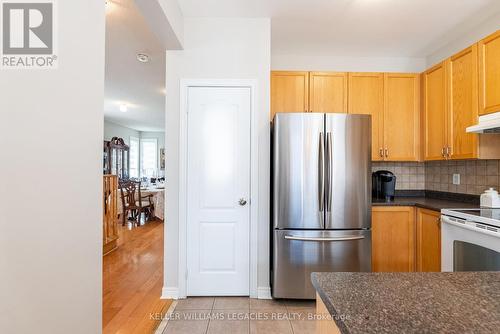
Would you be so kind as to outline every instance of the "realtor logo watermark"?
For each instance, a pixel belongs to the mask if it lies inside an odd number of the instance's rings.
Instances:
[[[1,0],[1,16],[2,22],[1,26],[2,32],[1,53],[1,58],[0,67],[4,69],[8,68],[13,69],[57,68],[57,52],[55,0],[31,0],[30,2],[15,0]]]

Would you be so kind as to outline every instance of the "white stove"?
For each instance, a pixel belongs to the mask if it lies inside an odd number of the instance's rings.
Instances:
[[[492,270],[496,271],[500,270],[500,209],[479,208],[475,209],[441,209],[441,252],[442,256],[441,267],[442,271],[488,271]]]

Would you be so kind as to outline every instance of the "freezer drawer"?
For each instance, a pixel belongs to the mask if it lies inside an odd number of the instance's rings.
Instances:
[[[274,230],[273,254],[272,295],[276,298],[315,299],[315,291],[312,285],[310,276],[312,272],[350,272],[371,271],[371,230],[318,231]]]

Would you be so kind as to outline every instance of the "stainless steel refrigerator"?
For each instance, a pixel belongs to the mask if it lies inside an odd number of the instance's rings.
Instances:
[[[310,277],[311,272],[348,272],[371,271],[371,117],[367,115],[358,115],[311,113],[279,113],[274,117],[272,135],[272,246],[273,250],[271,274],[272,294],[274,298],[314,299],[315,293]]]

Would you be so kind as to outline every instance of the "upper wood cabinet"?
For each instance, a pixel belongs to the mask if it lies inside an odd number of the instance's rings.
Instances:
[[[384,130],[383,125],[384,97],[384,77],[383,73],[349,73],[349,93],[348,112],[351,114],[368,114],[372,116],[372,161],[380,161],[384,159],[383,150],[384,146],[383,139]]]
[[[346,113],[348,104],[348,77],[347,73],[341,72],[310,72],[288,71],[271,71],[271,120],[277,112],[331,112]]]
[[[445,158],[445,148],[447,145],[447,137],[446,133],[447,123],[447,92],[446,65],[444,61],[423,73],[423,89],[424,131],[423,142],[424,148],[424,160],[441,160]]]
[[[418,74],[395,73],[386,73],[384,76],[384,111],[383,115],[384,141],[384,160],[389,161],[418,161],[420,158],[420,136],[419,132],[420,118],[420,82]]]
[[[478,158],[478,139],[477,134],[466,133],[466,128],[477,123],[478,109],[478,92],[477,83],[478,79],[477,68],[477,46],[473,45],[435,66],[423,73],[424,132],[424,160],[465,159]]]
[[[486,114],[500,111],[500,31],[497,32],[485,38],[478,43],[479,53],[479,114],[483,115]]]
[[[466,133],[466,128],[477,123],[478,119],[478,58],[477,45],[474,45],[453,56],[446,62],[448,66],[448,94],[449,98],[447,124],[447,154],[450,159],[468,159],[478,157],[477,151],[478,147],[478,134]]]
[[[327,113],[331,112],[340,113],[346,113],[348,104],[348,77],[347,73],[341,72],[309,72],[309,88],[310,86],[309,96],[310,100],[309,107],[309,112],[323,112]]]
[[[309,72],[299,72],[273,71],[271,74],[271,120],[276,112],[304,112],[308,111],[309,105]]]
[[[417,208],[416,215],[416,270],[424,272],[441,272],[441,242],[440,219],[440,213],[438,212],[425,209]]]
[[[415,270],[415,209],[412,207],[392,206],[384,207],[372,207],[372,271],[377,272],[411,272]]]

